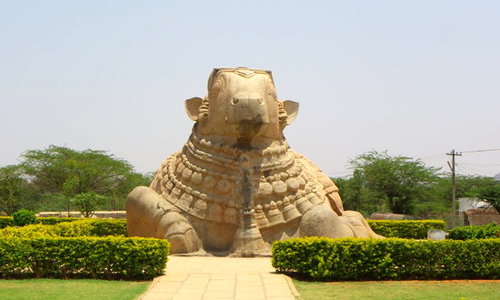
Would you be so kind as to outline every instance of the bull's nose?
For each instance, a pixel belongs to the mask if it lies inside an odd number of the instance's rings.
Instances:
[[[269,118],[266,103],[264,96],[259,94],[245,93],[238,94],[232,95],[230,102],[231,102],[228,112],[227,123],[232,124],[239,125],[244,123],[249,124],[256,124],[260,126],[263,124],[269,124]]]
[[[233,97],[232,102],[233,105],[237,105],[238,103],[242,103],[249,104],[254,103],[263,104],[263,98],[245,98]]]

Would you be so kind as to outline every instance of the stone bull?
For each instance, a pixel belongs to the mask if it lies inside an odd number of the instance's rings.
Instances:
[[[196,97],[186,100],[185,107],[188,115],[195,123],[188,141],[182,149],[163,162],[149,187],[137,187],[129,194],[126,205],[129,236],[138,236],[164,238],[171,242],[171,253],[205,252],[243,256],[266,255],[270,253],[270,246],[274,241],[303,236],[350,237],[379,237],[371,229],[360,213],[352,211],[345,211],[336,186],[320,169],[306,158],[290,149],[283,134],[284,128],[293,122],[298,113],[298,102],[278,100],[271,72],[244,68],[222,68],[213,70],[208,81],[208,94],[204,99]]]

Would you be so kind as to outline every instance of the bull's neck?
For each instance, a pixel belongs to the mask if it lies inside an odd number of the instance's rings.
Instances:
[[[202,137],[193,132],[190,137],[184,149],[184,153],[189,160],[198,165],[202,165],[206,168],[213,168],[217,170],[225,170],[227,173],[234,174],[240,173],[242,168],[248,169],[253,175],[260,175],[289,168],[294,162],[295,158],[294,154],[290,151],[286,140],[272,141],[268,143],[265,147],[250,149],[241,149],[228,145],[220,144],[215,141],[218,139],[213,139]]]

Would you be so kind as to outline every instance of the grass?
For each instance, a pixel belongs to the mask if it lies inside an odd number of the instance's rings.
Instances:
[[[303,300],[324,300],[328,299],[343,300],[376,300],[380,299],[389,300],[425,300],[429,299],[450,300],[483,300],[500,299],[500,281],[496,280],[484,281],[480,280],[442,281],[391,281],[369,282],[308,282],[293,279],[296,288]]]
[[[110,281],[100,280],[68,280],[46,279],[26,279],[24,280],[0,280],[0,300],[131,300],[136,299],[147,290],[151,282]]]

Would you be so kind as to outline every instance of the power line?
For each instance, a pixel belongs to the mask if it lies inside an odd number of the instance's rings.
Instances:
[[[419,159],[421,160],[425,160],[433,158],[441,157],[442,156],[447,154],[445,153],[441,153],[439,154],[438,154],[422,158]]]
[[[496,148],[498,149],[487,149],[481,150],[465,151],[460,152],[462,153],[474,153],[489,152],[500,151],[500,148]]]

